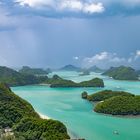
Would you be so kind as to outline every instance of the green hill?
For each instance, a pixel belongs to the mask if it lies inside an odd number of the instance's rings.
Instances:
[[[4,67],[0,66],[0,82],[6,83],[10,86],[15,86],[28,85],[42,83],[42,82],[47,80],[49,78],[46,76],[36,76],[29,74],[22,74],[10,68],[6,67]]]
[[[20,140],[61,140],[68,139],[69,137],[67,133],[67,129],[66,128],[61,122],[53,120],[45,120],[41,119],[38,115],[34,110],[32,106],[26,101],[15,95],[7,85],[0,83],[0,128],[1,130],[7,128],[7,127],[11,128],[16,138]]]
[[[135,96],[132,94],[127,92],[121,91],[116,91],[108,90],[105,90],[98,92],[87,96],[87,99],[90,101],[97,102],[98,101],[102,101],[109,98],[116,96]]]
[[[90,101],[97,102],[97,104],[94,104],[94,111],[100,113],[115,115],[140,115],[140,96],[136,96],[133,94],[127,92],[121,91],[104,90],[90,95],[89,96],[87,92],[83,92],[81,95],[82,98]]]
[[[50,73],[50,69],[44,70],[40,68],[31,68],[27,66],[23,66],[22,69],[19,70],[20,73],[24,74],[37,75],[44,75]]]
[[[60,69],[60,70],[65,71],[80,71],[82,69],[73,65],[67,65],[61,68]]]
[[[46,82],[51,85],[49,86],[54,88],[55,87],[104,87],[104,83],[102,79],[96,78],[93,79],[88,81],[84,81],[79,83],[74,82],[74,81],[63,79],[57,75],[55,75]]]
[[[113,79],[120,80],[138,80],[138,75],[136,71],[132,68],[130,67],[121,66],[119,67],[111,67],[110,69],[103,73],[103,75],[106,75],[113,78]]]
[[[99,73],[105,72],[103,71],[105,70],[101,69],[95,65],[93,66],[87,69],[89,70],[87,71]]]
[[[114,97],[107,99],[102,102],[99,103],[95,106],[94,111],[98,112],[99,113],[109,114],[114,115],[140,115],[140,96],[117,96],[115,97]]]
[[[95,78],[91,80],[78,83],[74,82],[73,81],[64,79],[56,75],[55,75],[51,78],[46,77],[48,76],[37,76],[29,74],[21,73],[18,72],[12,69],[5,67],[0,67],[0,82],[2,82],[8,84],[10,86],[17,86],[28,85],[44,83],[45,84],[50,84],[50,87],[104,87],[104,83],[102,79],[96,78]]]

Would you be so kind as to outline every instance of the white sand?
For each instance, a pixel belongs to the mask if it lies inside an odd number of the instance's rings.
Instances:
[[[42,114],[38,112],[38,113],[40,117],[40,118],[45,119],[49,119],[51,118],[46,115]]]

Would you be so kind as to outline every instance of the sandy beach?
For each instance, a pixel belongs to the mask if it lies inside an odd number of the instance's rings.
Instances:
[[[40,118],[45,119],[50,119],[50,117],[48,117],[48,116],[38,112],[38,113],[40,117]]]

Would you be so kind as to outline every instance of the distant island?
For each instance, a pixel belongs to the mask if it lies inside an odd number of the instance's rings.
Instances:
[[[40,68],[31,68],[28,66],[23,66],[22,69],[19,70],[19,73],[25,74],[36,75],[45,75],[46,73],[46,75],[50,73],[51,73],[51,69],[49,69],[49,68],[45,70]]]
[[[127,92],[121,91],[103,90],[105,91],[101,91],[90,95],[89,96],[87,92],[83,92],[81,96],[82,96],[83,99],[87,99],[89,101],[96,102],[94,109],[95,112],[107,114],[116,115],[140,115],[140,96],[137,96],[133,94]]]
[[[79,67],[77,67],[73,65],[67,65],[63,67],[58,70],[65,71],[81,71],[81,68]]]
[[[79,76],[83,76],[90,75],[90,71],[88,70],[83,70],[82,73],[79,74]]]
[[[103,73],[103,75],[107,75],[107,76],[111,77],[116,80],[138,80],[138,75],[136,71],[132,68],[130,67],[121,66],[119,67],[111,67],[110,69]]]
[[[59,69],[59,70],[66,71],[71,71],[84,72],[88,71],[91,72],[100,73],[104,73],[102,72],[106,71],[100,68],[95,65],[88,68],[83,68],[79,67],[69,64],[70,65],[65,65],[65,66]]]
[[[1,67],[0,65],[0,82],[2,82],[8,84],[10,86],[21,86],[25,85],[42,84],[49,84],[51,88],[52,87],[104,87],[104,83],[102,79],[97,78],[91,79],[91,80],[78,83],[74,82],[70,80],[67,80],[62,78],[57,75],[55,75],[51,78],[50,78],[47,76],[39,76],[28,74],[18,72],[10,68],[6,67]]]
[[[18,86],[27,85],[38,84],[43,82],[47,80],[49,78],[46,76],[36,76],[31,74],[27,74],[23,73],[25,74],[16,71],[10,68],[2,66],[0,66],[0,82],[6,83],[10,86]]]
[[[102,73],[106,70],[104,70],[100,68],[95,65],[87,69],[88,71],[98,73]]]
[[[67,80],[62,78],[57,75],[54,75],[54,76],[46,81],[47,84],[50,84],[50,87],[54,88],[59,87],[104,87],[104,83],[102,79],[96,78],[86,81],[85,81],[78,83],[75,82],[71,80]]]
[[[4,139],[10,140],[14,139],[21,140],[60,140],[68,139],[70,138],[67,132],[67,130],[65,126],[60,122],[56,120],[50,120],[52,119],[47,120],[45,119],[41,119],[38,114],[34,111],[33,107],[26,101],[22,99],[13,93],[9,87],[6,84],[0,83],[0,133],[1,131],[0,139]]]

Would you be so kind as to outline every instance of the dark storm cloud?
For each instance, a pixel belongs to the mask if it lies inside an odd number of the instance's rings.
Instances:
[[[77,11],[68,11],[64,9],[60,11],[50,7],[48,8],[42,6],[38,8],[38,4],[35,6],[30,6],[26,4],[25,6],[21,5],[10,0],[2,1],[5,3],[0,4],[0,60],[0,65],[16,66],[29,65],[40,67],[49,67],[47,66],[56,67],[70,63],[81,65],[85,59],[88,60],[92,60],[96,56],[105,52],[111,57],[107,57],[114,60],[113,64],[119,65],[119,62],[123,63],[128,65],[128,59],[129,61],[129,65],[137,66],[140,65],[139,57],[136,61],[131,61],[130,59],[133,52],[134,57],[139,49],[140,43],[139,38],[140,34],[140,30],[139,26],[140,22],[139,9],[139,2],[138,0],[134,2],[130,0],[124,0],[124,3],[118,0],[116,4],[106,0],[96,1],[99,2],[104,6],[104,11],[100,12],[86,13],[81,12],[81,10]],[[91,11],[95,8],[97,12],[100,8],[92,6],[94,7],[89,7]],[[77,8],[81,5],[75,3]],[[111,66],[108,62],[106,65]],[[94,65],[94,61],[92,61],[92,65]],[[105,62],[103,60],[100,65]],[[92,18],[96,16],[97,18]],[[39,0],[40,2],[43,0]],[[98,5],[99,7],[102,5]],[[114,56],[113,54],[117,54]],[[77,58],[79,59],[72,59]]]

